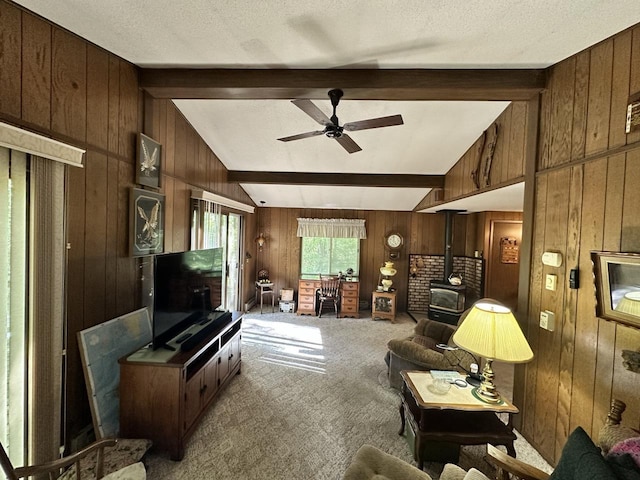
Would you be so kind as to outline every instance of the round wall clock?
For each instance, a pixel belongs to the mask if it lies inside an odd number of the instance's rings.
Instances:
[[[403,237],[399,233],[395,232],[386,235],[385,240],[385,246],[392,250],[396,250],[401,248],[403,244]]]

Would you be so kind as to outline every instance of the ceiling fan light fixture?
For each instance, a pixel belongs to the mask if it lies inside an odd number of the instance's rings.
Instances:
[[[328,125],[325,129],[325,135],[330,138],[340,138],[343,134],[343,127],[332,125]]]
[[[299,99],[291,100],[294,104],[317,122],[325,128],[322,130],[289,136],[277,139],[280,141],[287,142],[311,137],[324,134],[326,137],[338,140],[338,142],[349,154],[361,151],[361,149],[356,142],[343,132],[344,130],[351,131],[356,131],[398,125],[403,125],[403,120],[401,115],[395,115],[346,123],[340,126],[336,111],[340,99],[343,95],[343,91],[339,89],[332,89],[328,93],[333,109],[333,114],[330,118],[323,112],[309,99]]]

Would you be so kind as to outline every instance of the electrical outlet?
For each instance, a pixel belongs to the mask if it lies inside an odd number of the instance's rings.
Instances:
[[[548,274],[546,275],[545,284],[545,288],[548,290],[554,291],[556,290],[557,282],[557,276],[552,274]]]

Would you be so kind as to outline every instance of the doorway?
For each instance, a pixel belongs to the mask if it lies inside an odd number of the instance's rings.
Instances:
[[[225,209],[219,204],[201,199],[193,199],[192,206],[191,249],[203,249],[219,247],[224,247],[224,270],[222,290],[223,294],[222,303],[223,308],[230,311],[241,310],[240,306],[242,278],[242,272],[241,251],[243,251],[244,225],[244,216]]]
[[[490,226],[489,245],[486,268],[485,296],[498,300],[513,311],[517,309],[520,258],[519,255],[522,238],[522,221],[516,220],[491,220]]]
[[[234,213],[229,213],[225,215],[226,233],[226,283],[224,291],[223,307],[229,311],[240,310],[240,296],[241,276],[241,242],[243,237],[242,232],[242,216]]]

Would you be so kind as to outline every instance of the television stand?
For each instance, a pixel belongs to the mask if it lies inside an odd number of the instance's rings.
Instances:
[[[242,312],[224,312],[229,315],[215,316],[205,327],[208,333],[188,351],[181,351],[171,354],[161,349],[154,351],[146,350],[139,356],[137,351],[120,359],[120,436],[124,438],[147,438],[153,441],[154,447],[169,452],[171,460],[182,460],[187,440],[199,426],[199,422],[222,389],[241,371],[241,328]],[[191,341],[197,335],[192,335],[180,345]]]

